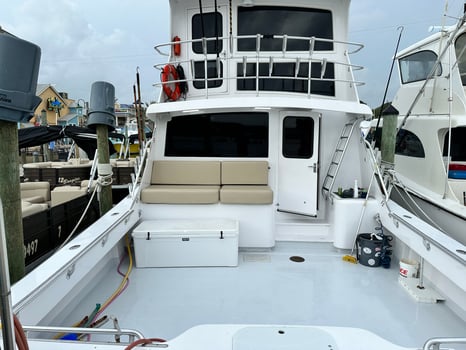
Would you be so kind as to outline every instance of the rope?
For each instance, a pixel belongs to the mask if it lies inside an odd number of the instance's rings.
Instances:
[[[113,181],[112,177],[113,173],[112,174],[104,175],[99,175],[98,177],[96,186],[95,186],[87,205],[81,216],[79,220],[71,232],[64,241],[59,247],[58,249],[60,249],[68,243],[75,233],[82,222],[90,207],[92,203],[94,197],[97,191],[101,192],[100,191],[102,187],[111,185]]]

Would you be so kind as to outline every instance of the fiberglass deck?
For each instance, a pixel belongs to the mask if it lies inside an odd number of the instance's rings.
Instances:
[[[328,243],[278,243],[274,249],[265,251],[244,251],[240,253],[238,267],[180,268],[133,268],[128,289],[106,310],[105,314],[117,317],[120,327],[140,330],[146,337],[172,339],[191,327],[201,324],[259,324],[337,326],[356,327],[366,329],[398,345],[409,347],[421,347],[427,339],[436,336],[465,336],[466,323],[454,314],[442,303],[433,304],[417,303],[398,283],[398,265],[393,263],[391,269],[371,268],[342,261],[342,257],[346,252],[338,251]],[[73,323],[106,299],[120,283],[121,278],[116,271],[109,271],[105,280],[99,281],[98,286],[89,293],[79,307],[69,315],[69,324]],[[298,263],[290,261],[290,256],[302,256],[306,261]]]

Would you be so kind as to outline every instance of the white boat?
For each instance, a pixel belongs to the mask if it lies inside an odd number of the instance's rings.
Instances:
[[[130,195],[11,288],[11,301],[18,336],[31,349],[130,349],[145,343],[147,348],[238,350],[262,348],[275,349],[414,349],[446,346],[459,349],[466,341],[466,297],[465,258],[457,251],[464,249],[389,199],[372,150],[361,137],[360,122],[371,119],[371,109],[360,102],[353,73],[358,68],[349,58],[363,46],[347,41],[349,1],[337,0],[318,1],[237,0],[201,2],[171,0],[171,41],[155,48],[169,55],[167,64],[156,68],[162,69],[162,91],[159,102],[148,107],[147,114],[157,125],[152,140],[145,146]],[[398,258],[417,260],[428,273],[421,280],[399,275]],[[358,234],[367,233],[377,240],[358,241],[359,264],[350,263]],[[393,238],[393,257],[388,243],[382,246],[378,238]],[[414,293],[408,282],[426,286]],[[385,253],[383,262],[376,249]]]
[[[465,89],[466,81],[466,55],[465,51],[466,29],[463,17],[456,25],[443,28],[434,34],[398,53],[396,58],[399,66],[401,85],[393,101],[393,105],[399,112],[398,134],[396,147],[393,198],[408,209],[462,244],[466,244],[466,233],[464,229],[466,214],[466,97]]]

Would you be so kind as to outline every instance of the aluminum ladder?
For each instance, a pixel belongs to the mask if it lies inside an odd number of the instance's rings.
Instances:
[[[340,168],[341,163],[344,157],[346,151],[348,147],[349,141],[353,132],[354,128],[357,123],[358,119],[356,119],[353,121],[345,124],[342,130],[340,137],[338,141],[330,164],[325,178],[323,182],[322,191],[322,195],[327,199],[332,190],[334,184]]]

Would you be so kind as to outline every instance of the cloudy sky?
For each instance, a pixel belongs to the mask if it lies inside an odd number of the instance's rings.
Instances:
[[[165,58],[157,56],[153,48],[155,44],[169,42],[168,23],[168,0],[134,0],[130,1],[88,0],[15,0],[2,3],[0,15],[0,27],[41,47],[42,52],[39,83],[53,84],[58,91],[68,92],[70,98],[89,100],[90,88],[93,82],[101,80],[110,82],[115,86],[118,102],[130,104],[133,100],[133,86],[136,81],[136,70],[139,66],[142,100],[146,102],[155,101],[159,92],[151,85],[159,80],[159,73],[153,68],[153,64],[163,62]],[[398,26],[404,27],[400,48],[406,47],[427,35],[429,26],[456,23],[453,18],[461,15],[463,4],[461,0],[432,0],[352,0],[350,19],[350,40],[365,44],[365,49],[352,57],[352,62],[365,66],[364,70],[357,73],[357,78],[367,84],[360,88],[360,98],[373,108],[381,103],[399,33]],[[395,69],[388,100],[392,98],[398,82]],[[448,16],[444,16],[446,6]]]

